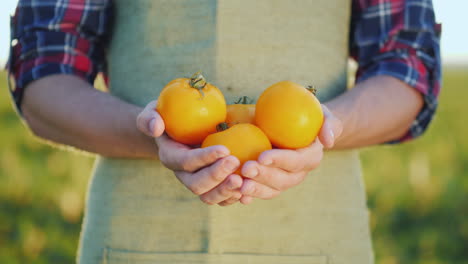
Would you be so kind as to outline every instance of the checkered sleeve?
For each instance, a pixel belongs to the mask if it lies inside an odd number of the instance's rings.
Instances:
[[[105,51],[111,16],[111,10],[110,0],[71,0],[67,1],[49,0],[19,0],[14,16],[11,19],[11,39],[10,54],[8,63],[10,91],[19,112],[24,91],[29,83],[46,76],[56,74],[72,74],[92,83],[98,72],[105,72]]]
[[[406,134],[400,139],[387,143],[399,143],[420,136],[427,128],[437,108],[437,99],[441,85],[441,65],[439,41],[441,26],[435,22],[435,17],[431,0],[354,0],[351,23],[350,40],[350,50],[352,57],[358,62],[357,83],[376,75],[389,75],[399,79],[419,91],[424,96],[424,105]]]

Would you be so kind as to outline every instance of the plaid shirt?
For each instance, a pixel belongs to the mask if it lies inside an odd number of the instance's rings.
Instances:
[[[352,4],[352,14],[350,26],[350,54],[358,62],[357,83],[375,75],[389,75],[399,79],[420,92],[424,97],[424,106],[406,135],[396,142],[404,141],[422,135],[435,113],[441,80],[441,64],[439,46],[440,25],[436,24],[431,0],[354,0]],[[20,0],[11,24],[11,46],[9,65],[9,70],[16,84],[11,86],[11,92],[19,111],[24,90],[30,82],[51,74],[75,74],[92,84],[98,72],[106,73],[106,47],[112,22],[112,0],[76,0],[62,1],[44,0],[38,1]]]

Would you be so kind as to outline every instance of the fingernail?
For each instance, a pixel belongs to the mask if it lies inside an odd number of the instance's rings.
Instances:
[[[331,138],[334,142],[335,136],[333,130],[329,130],[331,131],[329,133]]]
[[[152,118],[149,123],[149,131],[150,131],[153,136],[155,132],[154,126],[155,126],[156,119],[154,118]]]
[[[264,159],[260,161],[261,164],[267,166],[272,164],[274,162],[270,159]]]
[[[249,171],[247,171],[246,175],[244,175],[245,177],[252,178],[256,177],[258,174],[258,169],[255,167],[254,167]]]
[[[330,148],[333,147],[335,139],[335,136],[333,131],[331,129],[329,133],[331,140],[329,146]]]
[[[225,156],[229,155],[229,151],[227,151],[223,149],[221,150],[217,150],[217,151],[216,153],[218,158],[227,157]]]

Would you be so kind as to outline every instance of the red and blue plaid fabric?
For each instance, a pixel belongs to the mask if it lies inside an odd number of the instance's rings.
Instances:
[[[106,51],[105,47],[110,30],[112,14],[111,0],[68,0],[64,1],[52,0],[19,0],[15,14],[11,19],[11,46],[8,66],[10,73],[15,81],[15,85],[9,85],[19,113],[20,105],[25,87],[31,82],[51,74],[73,74],[93,83],[98,72],[105,72],[105,57]]]
[[[378,75],[389,75],[399,79],[413,87],[424,95],[425,104],[407,134],[396,143],[420,136],[429,124],[436,110],[441,78],[441,63],[439,47],[440,25],[436,24],[431,0],[354,0],[352,4],[352,16],[350,26],[350,54],[358,63],[357,82]],[[92,84],[98,72],[106,73],[106,48],[112,24],[112,0],[72,0],[64,1],[42,0],[20,0],[11,24],[12,36],[12,45],[10,53],[9,70],[17,84],[10,89],[19,111],[24,89],[30,82],[51,74],[75,74]]]
[[[370,77],[378,75],[389,75],[399,79],[413,87],[424,95],[424,106],[412,124],[408,132],[399,140],[391,143],[399,142],[411,139],[421,135],[427,128],[437,108],[437,98],[439,94],[441,83],[441,63],[439,42],[441,26],[435,22],[432,0],[355,0],[353,4],[350,37],[350,54],[358,63],[357,82],[361,81]]]

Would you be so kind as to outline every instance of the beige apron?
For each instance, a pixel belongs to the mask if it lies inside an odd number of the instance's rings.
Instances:
[[[302,184],[289,190],[272,200],[257,200],[249,206],[238,204],[227,207],[205,205],[179,182],[171,172],[156,161],[98,158],[89,189],[78,260],[82,263],[176,263],[237,263],[285,263],[298,264],[351,263],[362,264],[373,263],[365,195],[357,151],[327,152],[321,166],[310,174]],[[319,97],[325,101],[345,91],[346,87],[350,1],[342,0],[196,0],[116,0],[114,32],[109,54],[110,66],[111,93],[129,102],[142,106],[157,97],[162,87],[172,79],[203,70],[205,77],[221,89],[229,102],[241,95],[257,97],[262,90],[279,80],[291,80],[305,85],[314,83],[319,89]]]

